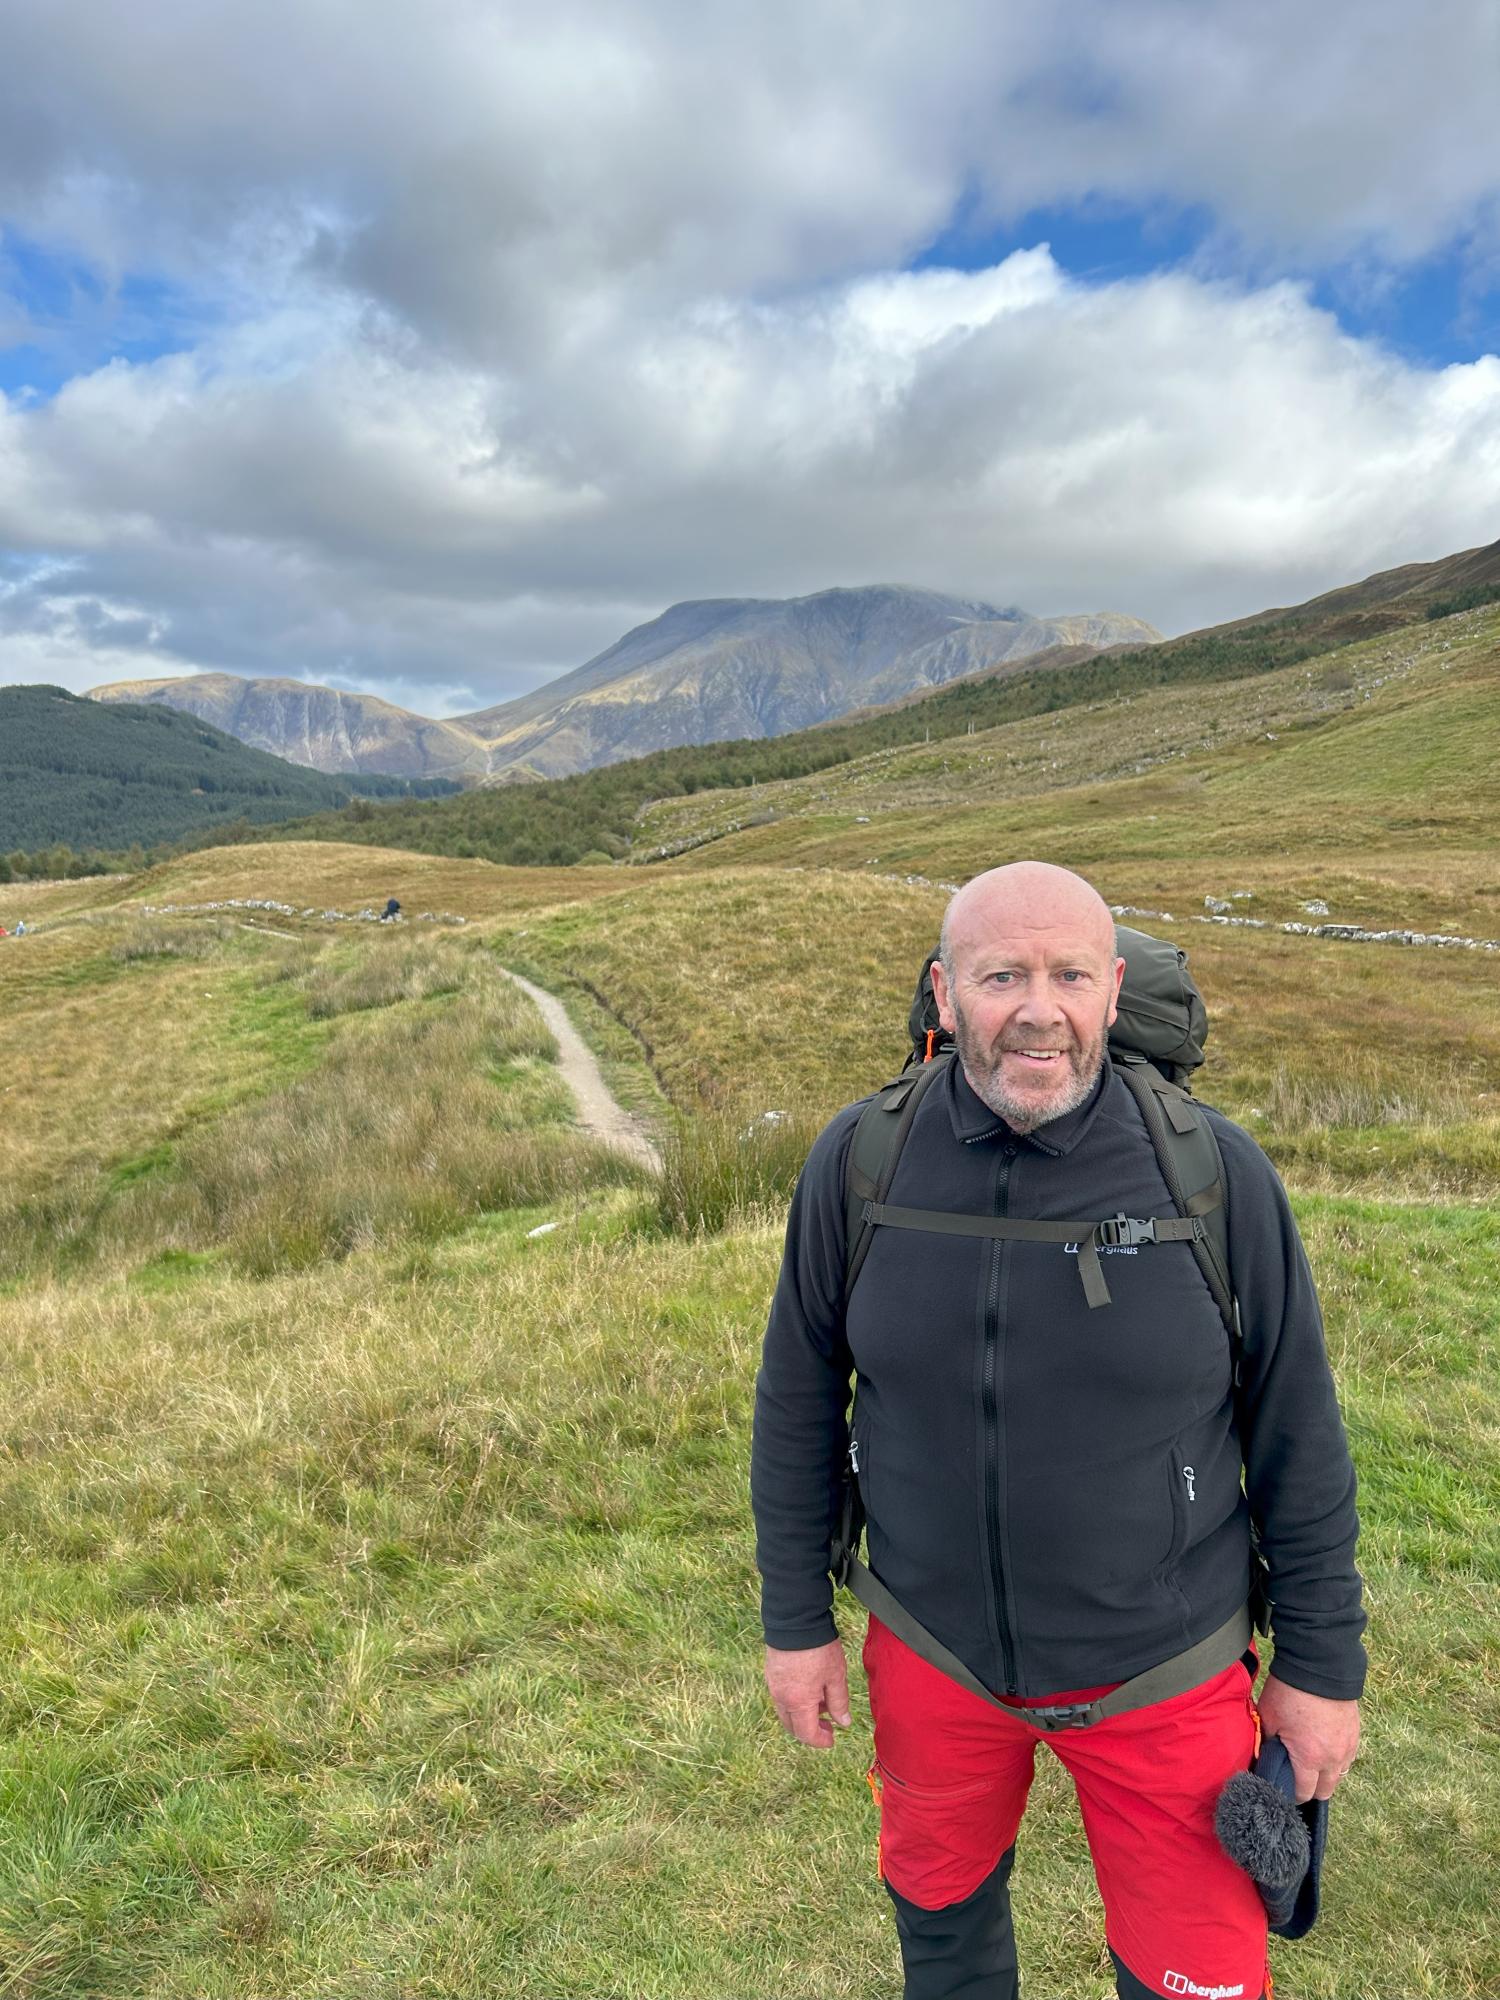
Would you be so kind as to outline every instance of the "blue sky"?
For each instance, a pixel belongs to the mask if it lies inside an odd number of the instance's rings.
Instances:
[[[145,272],[106,273],[75,252],[29,238],[13,226],[0,233],[0,292],[8,334],[0,348],[0,392],[47,399],[76,375],[89,373],[116,358],[135,365],[193,347],[216,317],[207,302],[194,301],[167,281]]]
[[[107,276],[79,255],[35,241],[12,227],[0,234],[0,289],[10,333],[0,346],[0,392],[46,399],[73,378],[118,359],[135,364],[194,349],[222,319],[211,301],[146,271]],[[1086,284],[1101,285],[1175,269],[1213,275],[1227,263],[1216,244],[1217,225],[1211,209],[1133,208],[1090,200],[1068,208],[1037,209],[1002,227],[974,222],[969,202],[961,200],[951,222],[906,265],[915,270],[940,266],[975,272],[998,264],[1013,252],[1046,243],[1062,269]],[[1307,286],[1310,298],[1357,338],[1384,343],[1409,362],[1431,368],[1472,361],[1500,347],[1500,267],[1477,259],[1467,243],[1451,243],[1402,269],[1372,272],[1353,259],[1313,269],[1292,261],[1282,274]]]
[[[1282,277],[1306,285],[1310,298],[1357,338],[1382,343],[1413,364],[1435,369],[1500,350],[1500,264],[1482,259],[1468,242],[1451,242],[1404,267],[1374,269],[1354,256],[1319,265],[1289,258],[1249,274]],[[1113,203],[1087,201],[1068,208],[1037,209],[1002,227],[976,223],[963,205],[954,219],[913,262],[914,267],[948,266],[975,271],[997,263],[1014,251],[1046,242],[1062,267],[1084,283],[1105,284],[1174,269],[1219,276],[1244,276],[1244,266],[1218,242],[1219,226],[1211,208],[1124,207]]]
[[[839,583],[906,581],[1046,613],[1117,609],[1177,632],[1496,538],[1500,521],[1500,17],[1489,0],[1328,0],[1323,8],[1232,0],[944,0],[875,17],[840,0],[695,7],[687,36],[679,0],[584,0],[545,19],[517,0],[443,11],[391,0],[374,39],[359,0],[160,0],[149,10],[101,12],[87,0],[11,0],[0,89],[0,679],[70,685],[221,669],[331,680],[439,714],[490,704],[567,670],[681,597],[797,594]]]

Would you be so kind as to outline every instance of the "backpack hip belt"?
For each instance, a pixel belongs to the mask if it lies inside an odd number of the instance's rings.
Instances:
[[[844,1524],[832,1547],[830,1567],[836,1584],[844,1587],[914,1653],[982,1700],[1048,1733],[1088,1726],[1161,1702],[1206,1683],[1245,1654],[1256,1628],[1249,1605],[1239,1607],[1224,1623],[1191,1647],[1126,1680],[1111,1691],[1086,1702],[1028,1707],[998,1698],[955,1654],[910,1615],[855,1552],[860,1533],[854,1523],[858,1505],[852,1477],[846,1495]]]

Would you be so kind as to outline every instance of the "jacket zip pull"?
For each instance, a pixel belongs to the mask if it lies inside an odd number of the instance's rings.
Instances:
[[[850,1472],[857,1476],[859,1472],[858,1449],[858,1440],[851,1435],[848,1447],[847,1460]]]
[[[1190,1465],[1185,1465],[1182,1469],[1182,1475],[1187,1485],[1187,1495],[1189,1502],[1193,1502],[1195,1498],[1195,1469]]]

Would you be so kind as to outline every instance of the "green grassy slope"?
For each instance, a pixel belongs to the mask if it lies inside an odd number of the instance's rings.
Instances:
[[[745,1478],[756,1349],[779,1250],[779,1211],[739,1214],[720,1235],[664,1235],[651,1197],[589,1167],[521,1207],[498,1179],[531,1134],[570,1143],[534,1022],[487,1008],[489,951],[577,968],[632,1024],[694,1122],[863,1089],[895,1059],[910,967],[935,925],[942,895],[848,871],[749,869],[554,880],[554,905],[477,913],[478,953],[454,938],[285,924],[292,941],[184,922],[143,932],[125,905],[70,927],[55,899],[36,938],[0,944],[0,1004],[38,1036],[66,997],[70,1047],[119,1044],[133,999],[170,1040],[191,1002],[218,1027],[231,1099],[127,1103],[58,1069],[29,1121],[68,1129],[26,1185],[83,1188],[95,1218],[67,1264],[33,1259],[0,1290],[3,1695],[0,1987],[24,2000],[265,1995],[552,1996],[895,1993],[898,1952],[874,1868],[866,1702],[855,1675],[856,1730],[820,1758],[779,1735],[762,1696]],[[1278,1986],[1318,2000],[1361,1994],[1480,2000],[1500,1989],[1490,1876],[1499,1829],[1500,1205],[1495,1201],[1500,1008],[1492,962],[1233,931],[1190,934],[1215,1019],[1210,1092],[1252,1117],[1285,1162],[1319,1282],[1359,1472],[1373,1622],[1366,1754],[1341,1794],[1319,1928],[1274,1956]],[[1111,1986],[1082,1831],[1060,1772],[1043,1758],[1017,1876],[1018,1925],[1032,1990],[1067,2000],[1100,2000]],[[186,862],[197,892],[247,893],[246,849]],[[333,903],[357,855],[300,849],[302,893],[326,856]],[[420,1099],[477,1107],[450,1147]],[[453,1181],[465,1161],[490,1168],[488,1188]],[[255,1024],[281,1054],[245,1062]],[[432,863],[458,888],[474,864]]]
[[[566,865],[587,856],[619,856],[632,847],[636,812],[652,799],[722,787],[742,787],[822,771],[875,751],[1071,710],[1082,704],[1140,696],[1170,684],[1188,710],[1220,683],[1264,675],[1359,639],[1424,625],[1428,609],[1467,593],[1481,593],[1500,575],[1500,544],[1437,564],[1410,566],[1316,600],[1154,646],[1104,654],[1070,666],[1033,669],[959,682],[922,701],[764,741],[733,742],[669,751],[565,780],[482,790],[431,806],[385,806],[361,826],[342,814],[298,823],[299,837],[354,840],[524,864]]]
[[[1246,681],[1200,691],[1190,704],[1175,689],[880,755],[829,772],[744,794],[722,793],[660,803],[642,817],[638,852],[682,854],[689,865],[809,862],[880,866],[960,879],[1030,838],[1091,863],[1181,853],[1228,858],[1404,846],[1482,847],[1500,802],[1500,614],[1482,609]]]

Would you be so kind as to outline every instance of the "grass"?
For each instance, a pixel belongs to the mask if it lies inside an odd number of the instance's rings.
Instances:
[[[662,803],[645,818],[635,852],[642,858],[681,841],[697,840],[682,866],[864,864],[960,881],[1005,853],[1067,854],[1094,871],[1181,855],[1228,864],[1292,853],[1304,862],[1323,853],[1419,844],[1424,849],[1485,846],[1500,799],[1491,747],[1500,670],[1500,614],[1474,613],[1464,621],[1364,644],[1330,656],[1352,680],[1348,690],[1328,686],[1329,660],[1304,663],[1260,680],[1162,692],[1076,709],[928,746],[891,751],[784,785]]]
[[[744,1115],[705,1113],[677,1120],[662,1151],[662,1170],[657,1189],[657,1211],[664,1229],[680,1234],[715,1233],[769,1211],[783,1213],[819,1126],[816,1120],[772,1110],[746,1124]]]
[[[251,1273],[304,1265],[381,1242],[438,1236],[491,1209],[535,1206],[629,1176],[616,1156],[580,1138],[571,1126],[572,1098],[553,1067],[556,1047],[529,1001],[492,971],[485,955],[438,937],[408,944],[386,938],[354,945],[321,941],[272,959],[241,1004],[258,1006],[262,1029],[295,1013],[340,1029],[318,1038],[322,1061],[290,1081],[237,1102],[231,1093],[215,1107],[222,1115],[199,1119],[109,1163],[82,1161],[41,1190],[17,1191],[0,1211],[0,1276],[124,1267],[148,1257],[216,1251]],[[224,956],[239,940],[185,922],[177,927],[196,964],[205,938]],[[178,957],[169,931],[152,939],[150,958]]]
[[[111,959],[126,964],[165,959],[200,960],[213,956],[221,945],[234,936],[231,926],[223,921],[189,924],[159,920],[143,919],[126,927],[110,951]]]
[[[103,919],[92,923],[41,931],[0,960],[0,1003],[5,1009],[5,1073],[0,1083],[7,1161],[1,1198],[39,1198],[140,1156],[218,1112],[289,1081],[315,1063],[329,1036],[325,1025],[311,1020],[298,994],[265,990],[260,976],[275,942],[240,931],[215,941],[212,957],[198,956],[199,942],[212,931],[182,925],[192,951],[116,960],[111,947],[130,936],[129,927]]]
[[[527,1219],[255,1282],[210,1269],[186,1293],[51,1286],[0,1307],[11,1384],[4,1441],[6,1716],[2,1790],[13,1835],[0,1858],[0,1938],[12,1993],[674,1995],[894,1993],[896,1958],[862,1782],[863,1726],[822,1759],[779,1737],[758,1692],[756,1622],[743,1497],[749,1404],[763,1309],[780,1246],[773,1226],[673,1240],[620,1233],[629,1215],[606,1199],[582,1230],[528,1240]],[[1490,1835],[1500,1811],[1493,1586],[1500,1569],[1495,1482],[1500,1455],[1493,1209],[1455,1214],[1322,1198],[1302,1204],[1361,1465],[1375,1643],[1368,1754],[1342,1797],[1325,1916],[1309,1942],[1278,1951],[1278,1981],[1301,1994],[1483,1995],[1500,1977],[1489,1909]],[[1085,1848],[1065,1787],[1045,1759],[1018,1867],[1018,1924],[1034,1991],[1106,1994]]]
[[[69,1262],[55,1217],[0,1295],[1,1416],[0,1994],[54,2000],[110,1995],[685,1996],[894,1994],[898,1961],[863,1783],[868,1717],[856,1674],[856,1730],[821,1758],[779,1735],[763,1701],[745,1483],[750,1401],[785,1192],[809,1127],[900,1065],[910,984],[942,913],[937,881],[1019,849],[1090,862],[1111,899],[1172,911],[1214,1021],[1203,1094],[1252,1126],[1287,1174],[1319,1284],[1359,1473],[1372,1623],[1366,1754],[1338,1800],[1324,1916],[1309,1941],[1276,1951],[1278,1987],[1314,1999],[1480,2000],[1500,1989],[1491,1874],[1500,1821],[1500,988],[1491,958],[1191,926],[1206,893],[1254,892],[1235,909],[1283,919],[1321,895],[1337,917],[1500,936],[1500,869],[1488,823],[1489,667],[1436,625],[1403,644],[1438,648],[1363,702],[1364,653],[1316,695],[1361,704],[1276,744],[1013,797],[961,758],[999,754],[976,736],[893,782],[887,812],[835,794],[657,870],[533,871],[291,842],[189,857],[143,882],[33,890],[43,928],[0,959],[8,1035],[6,1198],[13,1208],[86,1184],[94,1218]],[[647,1101],[649,1071],[674,1110],[660,1192],[591,1158],[571,1131],[537,1022],[493,975],[490,953],[589,1004],[579,1019]],[[1101,2000],[1112,1988],[1085,1848],[1065,1780],[1044,1757],[1017,1865],[1017,1923],[1032,1992]],[[112,956],[140,903],[250,896],[347,909],[388,895],[471,918],[459,935],[303,926],[292,944],[234,928],[201,958]],[[542,1183],[531,1150],[557,1147],[571,1180]]]
[[[912,983],[941,922],[943,892],[852,872],[747,870],[634,881],[627,892],[527,915],[524,948],[548,980],[579,976],[608,994],[676,1107],[697,1122],[707,1114],[746,1126],[770,1111],[817,1122],[900,1069]],[[1491,958],[1181,925],[1157,927],[1189,947],[1191,967],[1207,999],[1213,1030],[1198,1094],[1246,1123],[1300,1187],[1349,1191],[1375,1187],[1407,1196],[1483,1198],[1500,1184],[1500,992]]]

